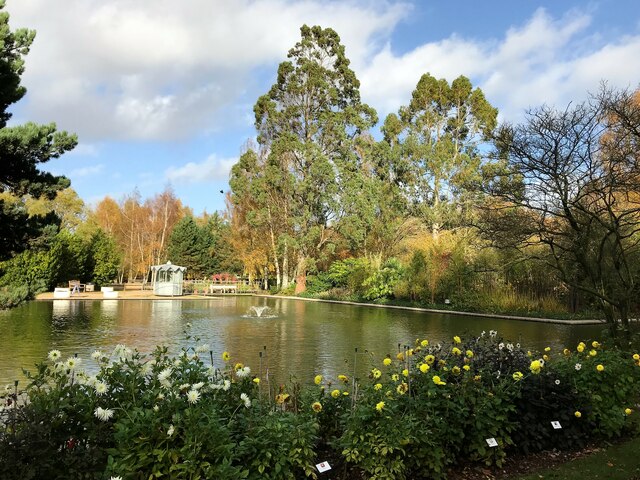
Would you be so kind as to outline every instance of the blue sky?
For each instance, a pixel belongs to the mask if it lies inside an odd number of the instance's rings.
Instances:
[[[274,83],[277,66],[299,38],[299,27],[304,23],[334,28],[340,35],[361,85],[362,100],[376,108],[381,118],[409,101],[411,93],[423,72],[450,80],[466,74],[499,110],[501,120],[518,121],[526,108],[544,103],[561,106],[583,99],[605,79],[613,86],[637,88],[640,84],[640,10],[636,0],[557,1],[536,2],[521,0],[396,1],[184,0],[56,0],[55,4],[46,0],[7,0],[12,28],[27,27],[37,30],[37,37],[27,60],[23,84],[29,89],[26,97],[13,108],[13,123],[55,121],[59,127],[78,134],[80,143],[75,151],[45,165],[47,170],[68,176],[79,195],[91,206],[107,195],[117,200],[137,188],[144,199],[171,185],[179,198],[197,214],[224,209],[222,190],[228,190],[228,173],[246,142],[254,136],[252,108],[255,100]]]

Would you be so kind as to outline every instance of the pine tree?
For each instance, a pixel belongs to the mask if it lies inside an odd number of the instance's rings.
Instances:
[[[9,14],[4,10],[6,1],[0,0],[0,193],[8,192],[18,197],[29,196],[36,198],[44,196],[52,200],[58,191],[69,186],[69,179],[39,170],[39,165],[72,149],[77,143],[76,137],[56,130],[55,124],[39,125],[30,122],[23,125],[6,127],[11,114],[8,110],[9,106],[20,100],[26,93],[25,87],[21,85],[21,76],[24,71],[24,60],[35,37],[34,30],[18,29],[12,32],[9,26]],[[48,225],[59,223],[56,215],[29,217],[23,204],[17,203],[8,203],[0,197],[0,223],[2,230],[0,237],[0,260],[9,258],[27,248],[34,246],[33,240],[40,236]]]

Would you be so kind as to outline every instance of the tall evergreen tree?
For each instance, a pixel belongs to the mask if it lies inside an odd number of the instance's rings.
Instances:
[[[209,275],[217,273],[226,272],[238,273],[242,272],[242,265],[238,259],[231,242],[231,228],[228,222],[216,212],[212,215],[205,219],[206,223],[201,227],[203,232],[204,241],[204,245],[208,247],[203,254],[204,259],[206,262],[205,274]]]
[[[274,242],[276,250],[284,253],[282,264],[288,257],[288,249],[296,253],[296,268],[298,287],[304,288],[306,272],[327,256],[335,243],[335,235],[341,231],[355,240],[362,237],[345,218],[371,218],[357,213],[359,206],[354,192],[362,187],[361,160],[354,150],[355,139],[377,122],[375,111],[360,100],[359,82],[351,69],[338,35],[334,30],[305,26],[301,28],[301,40],[288,52],[288,60],[279,65],[277,80],[268,93],[259,98],[254,108],[259,144],[265,155],[261,175],[254,176],[264,183],[264,191],[272,193],[271,198],[279,198],[286,208],[286,228]],[[256,210],[266,210],[270,204],[269,194],[257,199]],[[237,179],[249,172],[239,166],[231,175]],[[243,194],[250,192],[250,188],[244,188]],[[236,196],[234,201],[242,201]]]
[[[179,221],[175,226],[170,236],[167,251],[168,260],[177,265],[187,267],[186,276],[192,278],[199,277],[205,273],[206,265],[203,265],[203,255],[207,254],[208,250],[208,245],[201,229],[196,223],[192,216],[186,216]]]
[[[120,269],[122,255],[119,251],[115,241],[99,228],[93,235],[91,239],[90,270],[92,269],[91,280],[98,285],[101,285],[112,282],[117,279]]]
[[[470,183],[480,171],[481,159],[478,149],[479,142],[488,140],[497,123],[497,109],[491,106],[479,88],[473,88],[471,82],[464,76],[457,77],[450,85],[445,79],[438,80],[427,73],[422,76],[412,94],[412,98],[408,106],[401,107],[398,115],[391,114],[386,120],[383,130],[386,138],[405,159],[405,165],[413,172],[413,181],[406,185],[407,194],[414,202],[415,212],[431,226],[434,236],[444,227],[457,225],[467,212],[464,211],[466,193],[465,185]]]
[[[0,192],[7,191],[19,197],[27,195],[36,198],[44,196],[52,200],[58,191],[69,186],[69,180],[40,170],[39,165],[72,149],[77,143],[76,137],[56,130],[55,124],[39,125],[32,123],[11,127],[6,127],[11,114],[8,110],[9,106],[18,101],[25,95],[26,89],[21,84],[21,76],[24,71],[24,60],[35,37],[35,31],[24,29],[18,29],[12,32],[9,26],[9,15],[5,10],[5,0],[0,0]],[[10,205],[0,198],[0,222],[3,232],[0,236],[0,259],[9,258],[32,245],[31,240],[41,235],[44,228],[56,221],[53,215],[31,219],[26,213],[24,207],[16,204]]]

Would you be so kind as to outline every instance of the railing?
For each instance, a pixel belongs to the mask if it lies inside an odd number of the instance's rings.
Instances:
[[[190,293],[204,295],[212,295],[222,293],[255,293],[258,289],[255,284],[250,283],[246,280],[239,280],[223,282],[211,280],[184,280],[183,285],[183,289],[184,293]]]

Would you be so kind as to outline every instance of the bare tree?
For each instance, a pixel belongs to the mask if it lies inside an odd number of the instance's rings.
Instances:
[[[496,153],[503,161],[503,169],[493,169],[485,180],[484,189],[493,196],[483,225],[494,241],[526,253],[531,245],[545,245],[544,255],[538,257],[557,272],[563,281],[595,298],[609,326],[610,334],[620,346],[630,342],[629,315],[637,307],[638,283],[640,276],[640,173],[637,150],[640,128],[640,104],[631,92],[610,90],[604,87],[590,101],[561,110],[545,106],[529,111],[525,122],[519,125],[502,125],[495,136]]]

